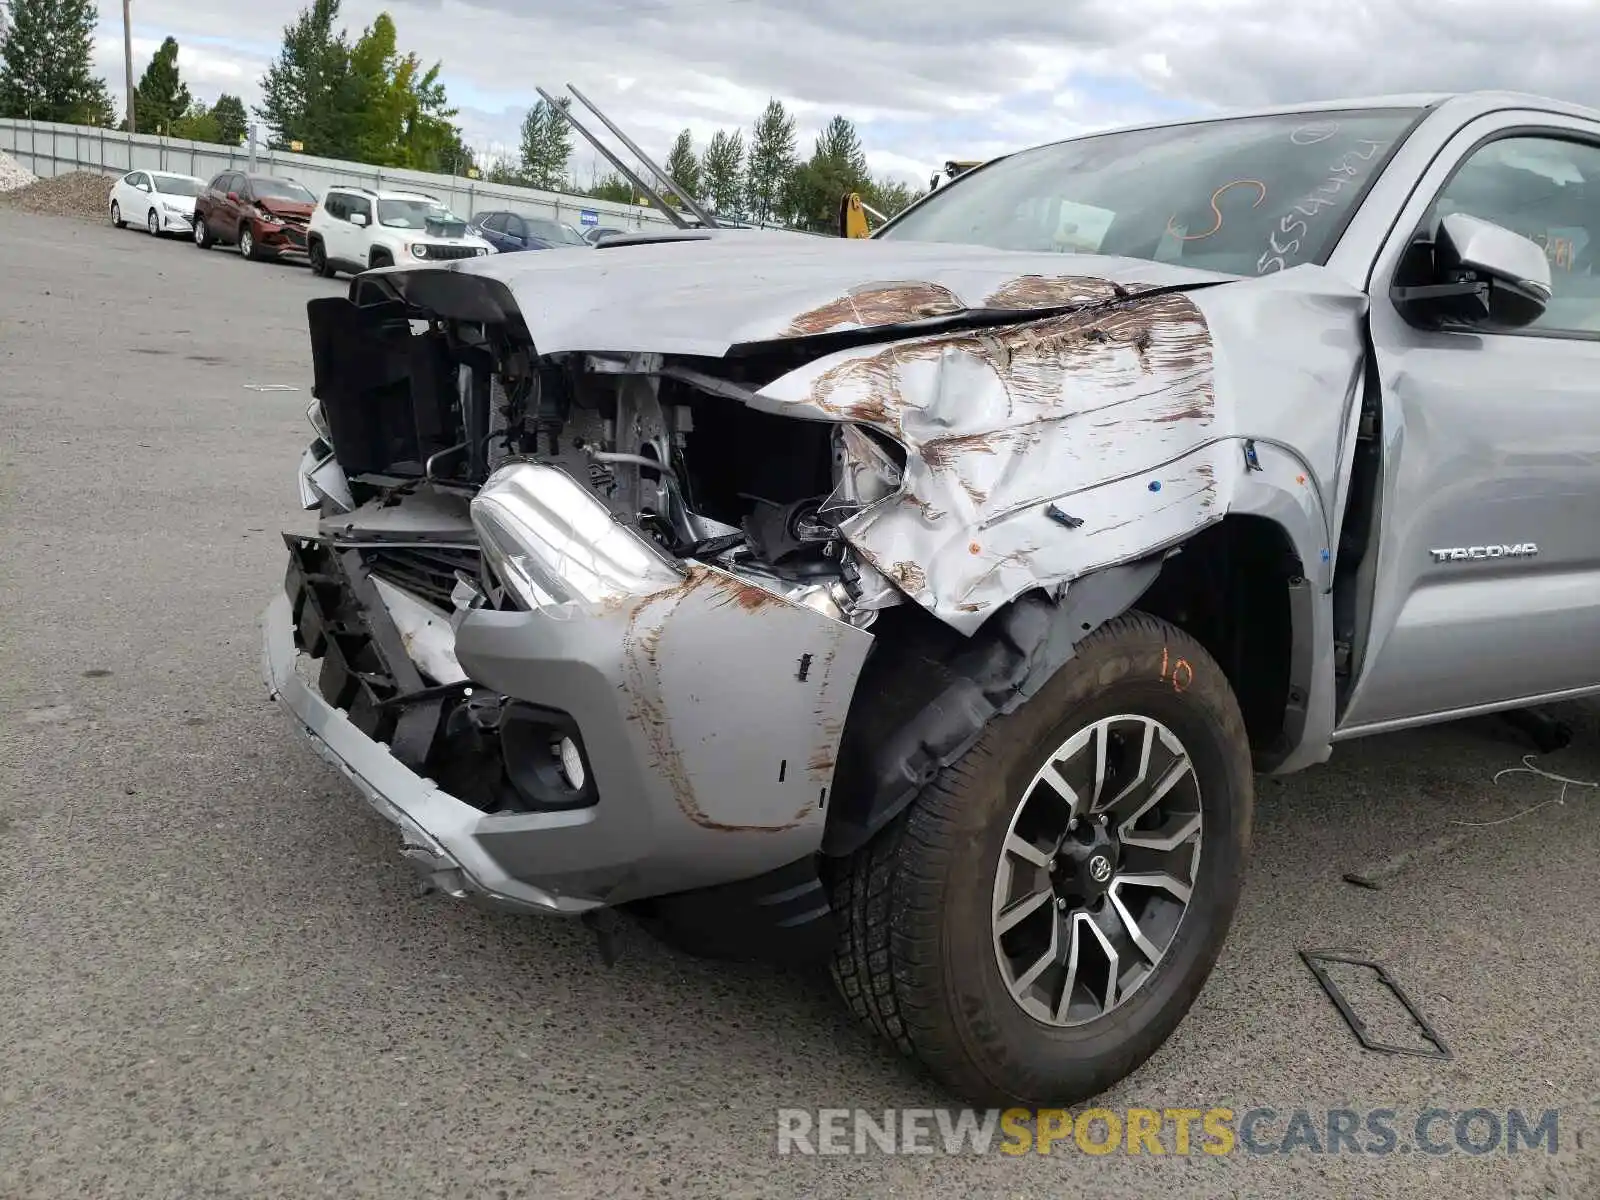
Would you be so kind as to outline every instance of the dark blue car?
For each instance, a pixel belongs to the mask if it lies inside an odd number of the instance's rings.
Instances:
[[[488,210],[475,215],[469,223],[472,229],[502,252],[564,248],[592,248],[577,230],[563,222],[540,216],[526,215],[507,210]]]

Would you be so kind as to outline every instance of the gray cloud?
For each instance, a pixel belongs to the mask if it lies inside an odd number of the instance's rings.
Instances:
[[[1343,0],[1009,0],[1004,5],[932,0],[563,0],[395,0],[347,0],[343,18],[354,32],[385,7],[395,15],[403,47],[442,61],[470,142],[513,146],[521,114],[536,97],[533,86],[579,85],[655,154],[685,125],[702,141],[717,127],[749,124],[770,95],[782,98],[798,115],[803,146],[834,111],[855,118],[876,164],[916,178],[950,155],[980,155],[1170,112],[1402,91],[1513,88],[1599,104],[1600,10],[1585,0]],[[174,34],[193,47],[203,92],[230,78],[256,79],[300,0],[271,0],[239,8],[217,0],[139,0],[135,19],[147,35]],[[102,67],[118,82],[120,25],[107,24]]]

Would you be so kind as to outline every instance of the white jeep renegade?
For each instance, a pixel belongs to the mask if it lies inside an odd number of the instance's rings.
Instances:
[[[495,253],[494,247],[471,231],[465,221],[432,196],[416,192],[381,191],[349,186],[329,188],[312,216],[308,231],[307,255],[313,272],[330,277],[340,270],[353,273],[381,266],[469,258]]]

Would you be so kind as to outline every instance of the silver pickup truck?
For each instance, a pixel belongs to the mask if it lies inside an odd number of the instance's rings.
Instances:
[[[998,158],[938,189],[865,241],[734,229],[611,239],[596,250],[378,269],[308,306],[315,396],[300,488],[318,532],[287,535],[287,585],[265,614],[266,682],[310,740],[400,832],[403,853],[443,892],[527,911],[639,922],[695,953],[825,959],[848,1006],[957,1094],[980,1103],[1071,1102],[1102,1090],[1141,1064],[1181,1022],[1217,958],[1246,872],[1255,774],[1300,771],[1349,738],[1600,690],[1600,114],[1524,95],[1397,96],[1158,125],[1066,140]]]

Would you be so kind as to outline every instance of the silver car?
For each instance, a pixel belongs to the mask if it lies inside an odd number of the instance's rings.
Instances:
[[[962,174],[864,241],[746,230],[670,233],[595,256],[530,254],[366,272],[344,296],[310,302],[316,438],[301,464],[302,499],[321,514],[315,536],[286,535],[289,577],[265,616],[266,680],[313,745],[399,830],[405,854],[444,891],[538,913],[631,915],[695,952],[823,958],[852,1009],[956,1093],[977,1103],[1066,1103],[1097,1093],[1135,1069],[1177,1028],[1218,958],[1246,870],[1255,772],[1296,772],[1358,736],[1600,690],[1600,114],[1531,96],[1388,97],[1179,122],[1077,138],[1009,155]]]

